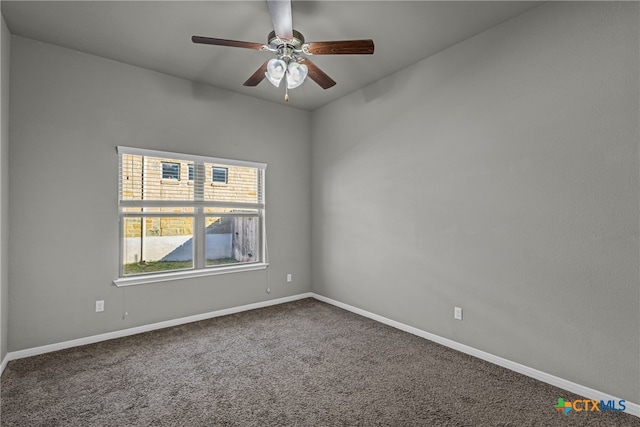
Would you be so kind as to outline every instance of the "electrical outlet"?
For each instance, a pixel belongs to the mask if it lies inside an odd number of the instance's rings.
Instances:
[[[454,319],[458,320],[462,320],[462,316],[463,316],[462,312],[462,308],[458,307],[454,307]]]
[[[97,300],[95,306],[95,311],[98,312],[103,312],[104,310],[104,300]]]
[[[288,284],[290,282],[292,282],[292,275],[293,274],[289,273],[287,275],[287,280]]]

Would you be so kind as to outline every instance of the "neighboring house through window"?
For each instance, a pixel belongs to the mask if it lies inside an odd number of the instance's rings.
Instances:
[[[266,164],[125,147],[118,147],[119,159],[119,204],[121,256],[119,278],[113,281],[118,286],[143,283],[181,277],[263,268],[267,265],[265,257],[264,190],[264,179]],[[188,172],[188,180],[180,180],[180,172],[184,167]],[[207,182],[230,184],[222,186],[206,185]]]

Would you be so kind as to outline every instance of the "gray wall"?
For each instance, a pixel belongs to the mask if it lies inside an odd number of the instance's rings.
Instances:
[[[32,40],[14,36],[11,52],[11,129],[9,201],[10,235],[9,352],[121,329],[310,291],[310,168],[309,113],[217,89]],[[122,145],[268,163],[266,175],[267,231],[271,266],[268,271],[246,272],[119,288],[110,283],[118,275],[117,145]],[[97,299],[105,299],[105,313],[94,313]],[[282,126],[274,126],[286,116],[290,132],[281,132]],[[293,273],[294,283],[286,283],[286,273]]]
[[[3,16],[0,15],[1,19],[1,68],[0,72],[1,80],[0,93],[1,103],[0,109],[1,113],[0,162],[0,361],[2,361],[7,353],[8,335],[8,242],[8,161],[9,135],[9,98],[10,87],[9,83],[10,67],[10,56],[11,36]]]
[[[639,186],[639,24],[638,3],[549,3],[439,53],[314,112],[312,119],[312,290],[320,294],[586,386],[640,403]],[[464,308],[464,321],[453,320],[454,305]]]

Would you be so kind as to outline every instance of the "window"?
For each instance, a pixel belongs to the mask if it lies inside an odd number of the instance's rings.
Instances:
[[[266,268],[264,218],[264,179],[266,164],[123,147],[118,147],[119,161],[119,205],[121,257],[119,278],[113,281],[119,286],[165,280],[174,278],[223,273],[261,268]],[[180,168],[187,168],[189,181],[180,181]],[[174,185],[162,185],[166,179],[175,180]],[[223,186],[205,185],[212,182],[230,184]]]
[[[172,162],[162,162],[162,179],[167,179],[180,180],[180,164]]]
[[[212,181],[215,183],[222,183],[226,184],[227,182],[228,170],[226,167],[218,167],[214,166],[212,169]]]

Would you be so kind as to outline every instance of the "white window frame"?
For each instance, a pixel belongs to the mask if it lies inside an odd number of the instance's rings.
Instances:
[[[118,185],[119,237],[119,271],[118,278],[112,281],[117,287],[160,282],[196,277],[266,269],[268,265],[266,242],[265,215],[265,203],[264,199],[266,163],[227,159],[121,146],[116,146],[118,157],[127,154],[186,161],[194,163],[194,172],[200,168],[204,169],[204,163],[256,168],[258,172],[259,190],[260,195],[258,203],[205,202],[196,193],[193,200],[187,204],[194,207],[194,214],[185,215],[194,217],[194,267],[190,269],[125,276],[123,270],[124,239],[122,222],[124,217],[133,216],[153,216],[153,214],[142,215],[126,213],[123,208],[130,207],[148,207],[171,206],[171,200],[166,203],[159,201],[123,201],[120,196],[121,190],[120,176]],[[258,213],[259,225],[258,245],[260,253],[260,259],[254,262],[216,266],[207,266],[204,254],[204,240],[206,231],[204,225],[204,218],[213,214],[204,212],[204,207],[239,207],[256,209]],[[206,174],[195,173],[193,185],[204,189]]]

